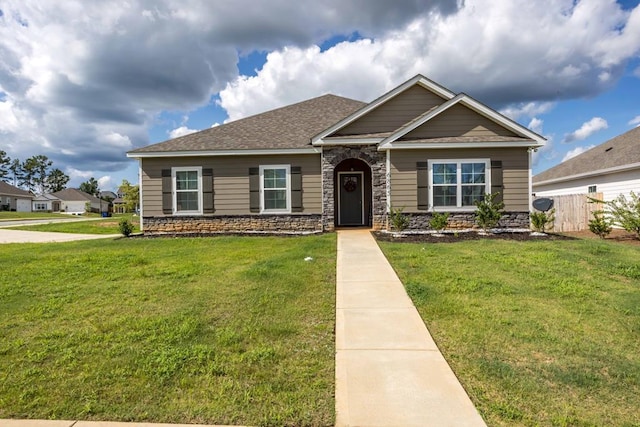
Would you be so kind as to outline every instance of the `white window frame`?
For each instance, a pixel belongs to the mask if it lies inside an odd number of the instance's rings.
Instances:
[[[34,210],[37,211],[44,211],[48,210],[48,207],[46,202],[34,202]]]
[[[172,205],[174,215],[203,215],[203,207],[202,166],[194,166],[192,167],[172,167],[171,171],[172,177]],[[192,172],[196,171],[198,175],[198,210],[184,210],[178,211],[177,206],[177,197],[178,189],[177,191],[176,172]],[[193,189],[188,191],[194,191]]]
[[[260,165],[259,168],[260,192],[260,213],[291,213],[291,166],[288,164],[280,164],[278,165]],[[284,169],[286,173],[286,209],[265,209],[264,193],[265,191],[264,184],[264,171],[273,169]],[[267,190],[273,190],[272,188]]]
[[[480,158],[478,159],[438,159],[428,160],[428,181],[429,199],[428,201],[431,211],[438,211],[442,212],[453,211],[476,211],[476,206],[462,206],[462,185],[461,175],[462,177],[461,166],[464,163],[485,163],[485,190],[484,188],[485,194],[489,194],[491,189],[491,159]],[[455,163],[457,176],[456,183],[457,190],[456,193],[456,206],[441,206],[435,207],[433,201],[434,186],[433,183],[433,164]]]

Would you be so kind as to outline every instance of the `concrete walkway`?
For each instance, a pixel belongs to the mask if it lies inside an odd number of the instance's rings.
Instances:
[[[336,341],[336,427],[431,426],[486,426],[461,385],[438,349],[399,279],[368,230],[338,230]]]
[[[0,228],[0,244],[7,243],[41,243],[62,242],[82,240],[102,239],[120,237],[120,234],[99,235],[97,234],[77,234],[53,232],[25,231],[26,230],[14,230],[6,228]]]

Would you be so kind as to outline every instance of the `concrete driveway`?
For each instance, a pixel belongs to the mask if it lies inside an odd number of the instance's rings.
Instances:
[[[102,239],[120,237],[120,234],[101,235],[89,234],[78,234],[51,232],[26,231],[20,230],[15,230],[4,228],[0,228],[0,244],[9,243],[40,243],[63,242],[83,240]]]

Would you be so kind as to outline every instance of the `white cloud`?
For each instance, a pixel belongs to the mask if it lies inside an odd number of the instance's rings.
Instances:
[[[628,122],[629,125],[636,126],[640,126],[640,115],[638,115]]]
[[[590,145],[586,147],[576,147],[568,151],[562,159],[561,162],[564,162],[581,154],[595,147],[595,145]]]
[[[377,38],[345,42],[324,51],[316,47],[286,47],[270,53],[263,68],[253,77],[242,76],[227,85],[220,95],[220,105],[227,110],[231,120],[328,92],[367,101],[417,73],[422,73],[456,92],[462,91],[495,108],[505,108],[505,112],[512,117],[540,114],[552,108],[551,102],[597,94],[611,87],[622,75],[626,62],[640,51],[640,37],[634,37],[639,27],[640,5],[631,12],[625,11],[613,0],[584,0],[577,2],[546,0],[533,2],[525,0],[515,1],[467,0],[458,12],[450,15],[428,14],[419,16],[403,29],[390,30]]]
[[[191,129],[190,129],[186,126],[181,126],[179,127],[174,129],[168,132],[170,138],[175,138],[193,133],[197,132],[199,130]]]
[[[99,190],[109,191],[113,189],[112,177],[108,175],[100,177],[97,179],[99,186]]]
[[[535,117],[533,117],[530,122],[528,126],[528,128],[541,135],[543,127],[544,121]]]
[[[575,141],[583,140],[589,137],[595,133],[601,130],[608,128],[608,124],[606,120],[600,117],[595,117],[587,122],[583,123],[581,127],[575,131],[568,134],[564,136],[563,142],[567,143]]]
[[[555,103],[551,102],[528,102],[522,103],[512,104],[500,110],[502,114],[514,120],[518,120],[522,117],[532,117],[549,112],[554,107]]]
[[[368,101],[418,72],[456,91],[463,91],[494,108],[505,108],[511,117],[537,117],[550,109],[553,102],[597,94],[617,83],[628,61],[640,52],[640,5],[626,12],[613,0],[542,0],[538,1],[450,0],[431,1],[401,0],[328,0],[320,2],[237,0],[233,2],[196,0],[158,0],[153,2],[133,0],[41,2],[34,0],[4,0],[0,6],[0,145],[13,157],[24,158],[45,152],[58,167],[110,172],[128,167],[125,151],[149,143],[148,129],[162,111],[185,113],[209,104],[213,95],[222,90],[220,103],[233,119],[328,92]],[[238,53],[271,52],[255,78],[238,77]],[[322,51],[318,46],[335,35],[348,39],[363,37]]]

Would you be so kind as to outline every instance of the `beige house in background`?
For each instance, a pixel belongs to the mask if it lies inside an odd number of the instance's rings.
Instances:
[[[427,229],[433,211],[449,211],[451,226],[468,227],[473,225],[474,202],[485,194],[498,192],[506,205],[501,227],[528,227],[531,191],[531,150],[544,145],[544,138],[463,93],[457,94],[418,74],[369,104],[333,95],[326,95],[128,152],[128,157],[138,159],[140,167],[141,225],[145,233],[200,233],[233,231],[328,232],[338,227],[389,228],[388,214],[391,208],[401,208],[410,218],[410,229]]]
[[[640,194],[640,126],[626,132],[551,168],[533,177],[533,188],[537,197],[550,197],[577,194],[583,194],[602,193],[603,200],[610,201],[622,195],[629,199],[631,191]]]
[[[0,180],[0,210],[23,212],[31,212],[31,202],[34,197],[30,192],[21,189]]]

